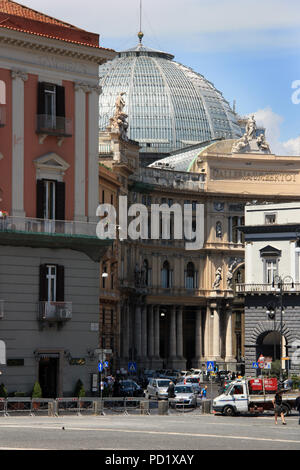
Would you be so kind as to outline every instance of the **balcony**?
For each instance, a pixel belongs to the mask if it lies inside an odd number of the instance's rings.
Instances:
[[[6,107],[4,105],[0,105],[0,128],[5,126],[6,124]]]
[[[94,261],[98,262],[102,258],[108,247],[112,245],[113,240],[98,238],[96,231],[97,223],[76,221],[61,221],[13,216],[8,216],[0,220],[0,245],[39,248],[70,249],[84,253]]]
[[[0,232],[14,232],[46,234],[50,234],[55,235],[55,234],[68,235],[76,235],[96,237],[96,228],[97,224],[95,223],[76,221],[59,221],[55,220],[31,218],[12,216],[8,216],[0,220]]]
[[[39,142],[42,144],[47,136],[58,136],[58,144],[60,147],[65,137],[72,137],[73,133],[73,120],[70,118],[54,116],[55,115],[37,115],[37,124],[36,133],[40,135]]]
[[[276,284],[274,287],[272,284],[256,284],[236,284],[236,294],[266,294],[270,293],[275,294],[280,291]],[[282,289],[283,293],[291,294],[296,293],[300,293],[300,283],[286,283],[282,285]]]
[[[68,321],[72,319],[72,302],[55,302],[45,301],[39,303],[39,307],[38,320],[40,321],[52,323],[51,322],[59,323]]]

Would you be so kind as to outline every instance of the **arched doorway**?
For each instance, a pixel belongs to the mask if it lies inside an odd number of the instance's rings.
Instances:
[[[267,331],[262,334],[257,338],[256,351],[256,359],[262,354],[266,358],[270,358],[273,362],[280,359],[280,340],[281,336],[278,331]]]

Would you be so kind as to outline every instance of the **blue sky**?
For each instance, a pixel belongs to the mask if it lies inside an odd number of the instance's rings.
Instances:
[[[292,83],[300,79],[300,0],[294,0],[218,0],[142,0],[142,28],[145,35],[143,43],[147,46],[173,53],[177,61],[191,67],[211,81],[231,104],[236,100],[236,110],[243,115],[255,113],[259,123],[267,127],[267,136],[276,154],[300,154],[300,104],[292,103]],[[111,2],[103,0],[26,0],[19,0],[20,3],[83,28],[100,34],[100,42],[102,46],[119,50],[134,46],[137,41],[136,35],[139,28],[139,10],[140,0],[115,0]]]

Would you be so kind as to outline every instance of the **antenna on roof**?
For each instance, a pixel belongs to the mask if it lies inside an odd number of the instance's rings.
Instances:
[[[140,44],[142,44],[142,40],[144,36],[143,32],[142,31],[142,0],[140,0],[140,27],[138,35],[139,40]]]

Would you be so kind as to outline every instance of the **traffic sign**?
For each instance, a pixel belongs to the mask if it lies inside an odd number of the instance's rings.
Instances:
[[[212,371],[213,373],[215,365],[214,361],[208,361],[207,364],[207,371]]]
[[[136,373],[137,371],[137,363],[135,362],[129,362],[128,365],[128,371],[132,373]]]
[[[257,362],[253,362],[252,367],[252,368],[257,369],[259,368],[259,366]]]
[[[264,369],[269,369],[270,371],[272,364],[272,362],[266,362],[264,365]]]
[[[109,363],[110,362],[106,361],[104,363],[104,368],[109,368]]]
[[[103,370],[103,365],[100,361],[98,364],[98,368],[99,372],[102,372]]]

